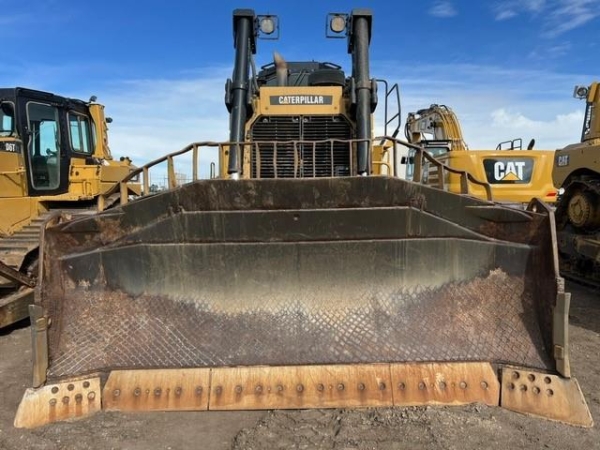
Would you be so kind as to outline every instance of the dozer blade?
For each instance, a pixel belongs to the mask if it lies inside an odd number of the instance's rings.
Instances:
[[[262,180],[205,180],[133,201],[116,209],[49,227],[43,235],[40,304],[51,325],[46,332],[48,345],[47,385],[39,390],[46,402],[36,399],[32,390],[22,404],[15,424],[28,427],[28,405],[50,404],[36,425],[60,416],[52,408],[75,408],[78,404],[69,392],[78,392],[80,402],[89,398],[82,383],[95,387],[99,376],[103,384],[102,407],[123,410],[308,408],[392,405],[484,403],[499,405],[502,392],[501,371],[514,367],[544,384],[544,374],[559,375],[562,383],[573,384],[568,363],[567,315],[569,298],[558,275],[553,215],[539,202],[530,206],[538,212],[513,209],[387,177],[350,177],[346,178]],[[535,394],[532,382],[524,392],[515,379],[512,386],[524,397],[510,403],[509,408],[589,427],[591,418],[579,389],[555,389],[549,398],[547,384]],[[580,415],[546,413],[555,404],[584,410]],[[576,394],[565,402],[563,392]],[[100,401],[96,388],[91,401]],[[63,411],[62,418],[77,415]]]

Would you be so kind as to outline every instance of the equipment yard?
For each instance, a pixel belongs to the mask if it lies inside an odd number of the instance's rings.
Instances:
[[[180,412],[129,414],[105,412],[80,420],[53,424],[30,430],[13,428],[13,419],[23,392],[31,383],[31,348],[29,327],[22,325],[3,331],[0,341],[0,402],[0,448],[4,450],[23,449],[177,449],[200,448],[208,450],[231,449],[449,449],[509,448],[600,449],[600,430],[597,425],[587,429],[562,424],[511,412],[501,408],[478,405],[459,407],[420,407],[408,408],[305,410],[206,412]],[[600,291],[567,282],[566,290],[572,293],[570,320],[571,357],[574,370],[596,424],[600,419]]]

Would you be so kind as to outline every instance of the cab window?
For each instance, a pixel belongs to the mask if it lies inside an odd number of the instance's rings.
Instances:
[[[79,153],[90,154],[93,152],[92,139],[92,133],[89,118],[83,115],[71,112],[68,114],[69,122],[69,128],[71,147],[73,151]]]
[[[2,102],[0,105],[0,136],[9,136],[13,135],[14,131],[14,107],[12,103],[6,102]]]

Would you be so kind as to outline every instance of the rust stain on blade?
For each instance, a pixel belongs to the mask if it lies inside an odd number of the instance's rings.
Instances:
[[[377,407],[392,406],[392,398],[389,365],[385,364],[374,365],[345,365],[266,367],[213,368],[210,404],[210,410],[285,409],[353,407]]]
[[[437,404],[450,405],[457,405],[473,403],[482,403],[493,406],[499,405],[500,385],[493,369],[490,363],[468,362],[443,364],[439,363],[411,364],[391,364],[391,373],[394,392],[394,405],[399,406],[433,405]]]
[[[208,410],[208,395],[210,376],[210,369],[158,369],[156,370],[120,370],[111,372],[103,390],[103,407],[108,410],[125,411],[149,411],[186,410]]]

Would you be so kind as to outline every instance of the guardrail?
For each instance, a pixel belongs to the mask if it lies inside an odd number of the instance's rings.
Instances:
[[[401,145],[409,148],[415,151],[414,160],[414,172],[412,181],[425,184],[425,183],[443,190],[447,190],[445,173],[452,173],[460,176],[460,193],[466,195],[470,194],[469,185],[472,184],[483,187],[486,193],[486,197],[489,202],[493,200],[491,185],[484,181],[478,179],[468,172],[452,168],[437,159],[430,154],[422,147],[391,137],[375,138],[375,140],[390,144],[393,152],[393,160],[397,162],[398,154],[397,146]],[[425,176],[424,163],[425,160],[436,168],[436,184],[429,183],[430,179]]]
[[[338,159],[342,146],[346,147],[349,174],[354,174],[354,149],[357,143],[367,141],[371,146],[375,142],[381,142],[392,154],[392,161],[398,162],[398,147],[403,146],[415,150],[413,182],[425,183],[424,161],[437,168],[438,177],[434,186],[446,191],[445,173],[459,174],[461,194],[469,194],[469,185],[473,184],[484,187],[488,201],[492,200],[491,186],[486,182],[478,180],[468,172],[454,169],[437,160],[422,147],[388,136],[371,139],[327,139],[316,141],[299,140],[279,141],[225,142],[206,141],[193,143],[180,150],[163,156],[131,171],[127,176],[109,190],[98,197],[98,211],[104,210],[110,197],[119,192],[121,205],[128,202],[130,193],[127,183],[142,176],[142,195],[150,194],[150,169],[162,163],[167,163],[167,187],[172,190],[178,186],[175,168],[175,157],[191,153],[192,165],[192,182],[199,180],[199,155],[202,148],[218,148],[219,154],[237,150],[239,157],[245,149],[254,149],[256,174],[261,174],[266,160],[270,162],[273,174],[272,178],[281,178],[278,168],[283,160],[292,170],[287,178],[308,178],[320,176],[336,176],[335,171],[336,153]],[[386,166],[390,176],[397,176],[397,164],[384,161],[372,161],[371,166]],[[325,162],[325,166],[329,173],[324,174],[322,169],[317,173],[317,152],[322,156],[327,153],[328,158]],[[214,161],[209,166],[211,179],[216,176]],[[237,161],[244,161],[240,156]]]

